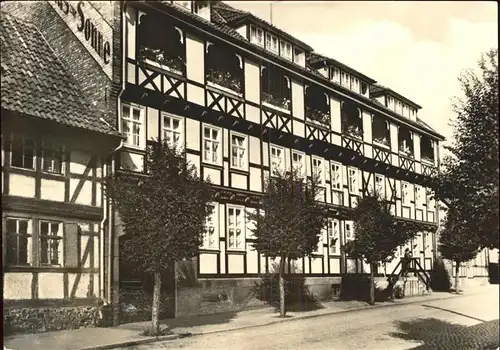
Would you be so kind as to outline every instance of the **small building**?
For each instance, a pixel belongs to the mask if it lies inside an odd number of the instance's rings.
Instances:
[[[2,227],[3,301],[5,334],[11,332],[39,332],[94,325],[99,316],[99,306],[105,299],[105,267],[110,265],[106,252],[109,240],[105,233],[108,218],[104,211],[102,179],[111,170],[110,155],[120,144],[121,138],[113,126],[107,122],[104,114],[93,107],[83,94],[79,85],[67,70],[36,26],[2,11],[0,22],[0,33],[2,53],[1,72]]]

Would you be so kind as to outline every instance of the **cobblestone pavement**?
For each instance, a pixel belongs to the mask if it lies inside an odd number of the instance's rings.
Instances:
[[[307,349],[432,349],[496,349],[499,345],[499,309],[498,290],[486,295],[473,295],[444,300],[385,308],[362,310],[339,315],[328,315],[309,319],[292,321],[244,330],[197,336],[170,341],[126,348],[130,350],[163,349]]]

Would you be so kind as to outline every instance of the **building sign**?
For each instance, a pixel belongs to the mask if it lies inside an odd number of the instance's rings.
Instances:
[[[112,43],[113,33],[112,27],[106,22],[101,14],[87,1],[49,1],[50,4],[75,35],[101,67],[105,74],[112,80],[112,67],[113,47]]]

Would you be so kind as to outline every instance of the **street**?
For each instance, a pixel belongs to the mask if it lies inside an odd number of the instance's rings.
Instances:
[[[313,349],[406,349],[414,348],[423,349],[496,349],[499,345],[499,312],[498,289],[485,294],[479,294],[392,307],[387,307],[356,311],[338,315],[328,315],[307,319],[290,321],[272,325],[240,330],[196,336],[174,340],[126,348],[130,350],[163,349]]]

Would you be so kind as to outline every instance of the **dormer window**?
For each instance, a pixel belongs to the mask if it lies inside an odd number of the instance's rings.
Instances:
[[[340,83],[340,69],[332,66],[333,67],[330,67],[329,79],[334,82],[336,83]]]
[[[289,43],[284,41],[280,41],[280,55],[285,58],[289,60],[292,60],[292,45]]]
[[[357,93],[360,93],[359,79],[353,76],[351,76],[351,90]]]
[[[341,121],[342,133],[358,138],[363,138],[363,127],[361,111],[353,102],[348,101],[341,103]]]
[[[273,52],[278,53],[278,38],[270,33],[266,33],[266,49],[267,49]]]
[[[342,71],[341,74],[341,85],[346,87],[349,88],[350,88],[350,77],[348,73]]]
[[[264,34],[263,30],[252,25],[251,27],[250,25],[250,41],[255,44],[260,45],[258,46],[264,47]]]
[[[424,135],[421,135],[420,140],[421,157],[422,161],[428,162],[429,163],[434,164],[434,142],[428,137]]]
[[[368,84],[363,82],[361,84],[361,94],[367,97],[369,97],[369,91]]]
[[[191,10],[191,3],[193,2],[189,1],[176,1],[174,0],[174,4],[178,6],[182,7],[186,9]]]
[[[411,130],[404,126],[400,126],[398,132],[398,145],[399,153],[400,153],[409,157],[413,157],[414,155],[413,140],[413,134]]]
[[[211,14],[210,7],[210,2],[208,1],[195,1],[194,4],[194,13],[207,20],[210,21]]]
[[[393,110],[394,108],[394,100],[391,96],[387,96],[387,106],[388,108]]]
[[[305,52],[302,50],[295,47],[294,50],[294,55],[293,62],[299,65],[300,66],[305,67]]]

